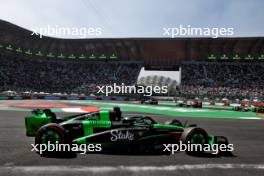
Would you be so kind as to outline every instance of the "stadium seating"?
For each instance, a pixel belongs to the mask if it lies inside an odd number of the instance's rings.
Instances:
[[[263,80],[264,70],[264,62],[200,62],[184,62],[181,67],[182,73],[182,78],[181,95],[196,96],[216,97],[242,98],[246,98],[263,97],[264,84]]]
[[[2,91],[10,89],[16,91],[29,91],[27,90],[36,91],[59,92],[65,92],[69,93],[73,92],[90,93],[97,90],[95,86],[109,84],[114,82],[117,84],[123,83],[127,85],[135,84],[142,65],[141,63],[131,62],[124,62],[114,61],[110,62],[86,61],[68,61],[56,59],[39,59],[19,57],[0,54],[0,87]]]

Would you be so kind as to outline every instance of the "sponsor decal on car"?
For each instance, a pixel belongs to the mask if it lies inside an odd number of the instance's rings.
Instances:
[[[133,141],[134,139],[134,134],[128,131],[127,131],[111,130],[111,141],[115,141],[124,140]]]

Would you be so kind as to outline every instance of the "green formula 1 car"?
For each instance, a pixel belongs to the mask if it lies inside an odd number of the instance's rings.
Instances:
[[[222,136],[217,136],[209,135],[205,130],[194,125],[183,125],[179,120],[173,120],[164,124],[158,123],[150,117],[146,116],[140,116],[122,117],[122,113],[118,107],[117,107],[110,111],[106,110],[101,110],[97,112],[79,114],[62,118],[58,118],[50,109],[40,110],[33,110],[31,115],[25,118],[26,130],[27,136],[35,137],[35,145],[52,143],[61,144],[79,145],[100,144],[101,148],[100,152],[112,152],[153,153],[171,154],[171,151],[164,149],[173,146],[170,144],[177,144],[181,143],[188,144],[212,145],[217,144],[228,144],[227,138]],[[189,154],[200,153],[205,153],[201,150],[199,151],[188,151]],[[41,155],[49,155],[54,154],[54,152],[46,152]]]

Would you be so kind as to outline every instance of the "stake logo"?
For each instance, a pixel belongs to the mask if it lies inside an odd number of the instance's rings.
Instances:
[[[125,140],[132,141],[134,140],[134,134],[128,131],[123,132],[118,130],[112,130],[111,133],[111,141]]]

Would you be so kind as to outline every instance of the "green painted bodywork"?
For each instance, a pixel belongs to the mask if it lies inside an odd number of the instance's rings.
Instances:
[[[157,129],[168,129],[177,130],[181,130],[185,127],[173,125],[160,124],[158,123],[156,124],[154,124],[153,127]]]
[[[110,128],[111,126],[111,122],[109,118],[109,111],[106,111],[104,110],[99,112],[99,120],[84,120],[82,121],[84,133],[85,137],[86,136],[93,134],[94,127],[95,128]]]
[[[100,121],[110,121],[109,116],[109,111],[103,110],[101,111],[100,112]]]
[[[36,114],[32,114],[32,115],[25,118],[26,132],[27,136],[34,136],[39,128],[42,127],[42,126],[52,122],[52,118],[49,116],[45,116],[47,115],[43,112],[44,113]]]
[[[87,142],[86,140],[86,136],[82,137],[81,137],[77,139],[76,138],[76,143],[79,144],[86,144]]]
[[[99,116],[97,119],[92,119],[82,120],[81,122],[83,125],[83,129],[85,136],[93,134],[94,130],[92,129],[97,128],[110,128],[111,126],[111,122],[109,118],[109,111],[103,110],[98,112]],[[40,113],[36,114],[32,114],[32,115],[25,118],[26,124],[26,130],[27,136],[35,136],[36,133],[38,129],[44,125],[49,124],[47,123],[52,123],[52,117],[46,115],[44,112],[40,111]],[[71,123],[74,119],[73,116],[67,116],[69,117],[65,117],[64,120],[63,124],[67,123]]]
[[[92,120],[86,120],[82,121],[85,137],[86,136],[93,134],[93,129],[96,128],[110,128],[111,126],[111,122],[109,121],[102,121],[98,120],[100,121]]]

